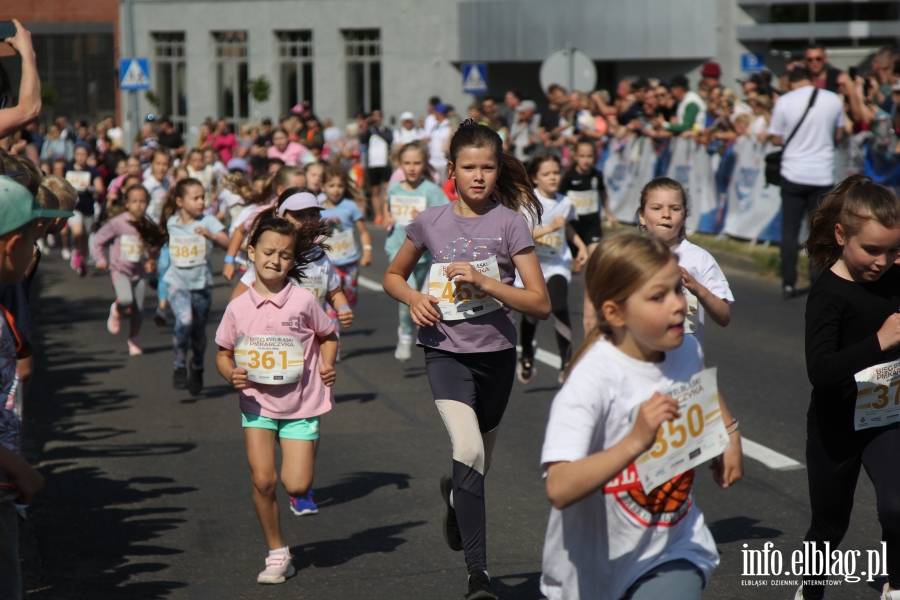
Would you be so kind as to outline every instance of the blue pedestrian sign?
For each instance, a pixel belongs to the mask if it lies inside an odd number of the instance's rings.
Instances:
[[[133,91],[146,90],[150,88],[150,77],[149,72],[148,59],[144,58],[130,58],[119,60],[120,89],[124,91]]]
[[[741,71],[747,73],[754,73],[761,72],[764,68],[763,58],[761,55],[752,53],[745,53],[741,55]]]
[[[487,75],[487,65],[484,63],[464,63],[462,66],[463,92],[474,94],[484,94],[488,92]]]

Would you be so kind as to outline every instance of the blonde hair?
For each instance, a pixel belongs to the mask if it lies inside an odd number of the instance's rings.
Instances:
[[[40,183],[48,188],[51,192],[55,194],[59,202],[60,210],[72,212],[77,204],[77,193],[72,185],[62,177],[55,175],[45,175]]]
[[[42,208],[55,210],[59,210],[59,201],[55,194],[47,187],[43,185],[41,185],[36,196],[37,201]]]
[[[733,123],[736,125],[740,124],[749,127],[752,123],[754,118],[750,115],[746,113],[739,115],[733,119]]]
[[[588,332],[583,343],[573,357],[566,370],[566,378],[581,358],[601,336],[613,334],[612,328],[603,316],[602,305],[609,300],[620,306],[655,274],[676,258],[665,244],[650,236],[645,237],[635,233],[626,232],[615,234],[603,239],[589,258],[585,278],[587,295],[596,312],[596,326]]]

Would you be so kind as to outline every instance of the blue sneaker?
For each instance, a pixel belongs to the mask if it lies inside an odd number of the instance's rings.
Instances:
[[[312,490],[311,489],[305,497],[290,497],[290,508],[293,513],[298,516],[313,515],[318,513],[317,505],[315,504]]]

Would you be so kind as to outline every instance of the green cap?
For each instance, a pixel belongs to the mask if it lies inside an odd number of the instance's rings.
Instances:
[[[29,190],[6,175],[0,175],[0,236],[4,235],[21,227],[39,218],[53,218],[71,217],[74,213],[66,211],[46,209],[41,208],[35,197],[31,194]]]

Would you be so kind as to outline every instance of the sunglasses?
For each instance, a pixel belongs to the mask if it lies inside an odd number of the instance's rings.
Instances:
[[[807,57],[806,60],[808,62],[822,62],[825,60],[824,57]]]

